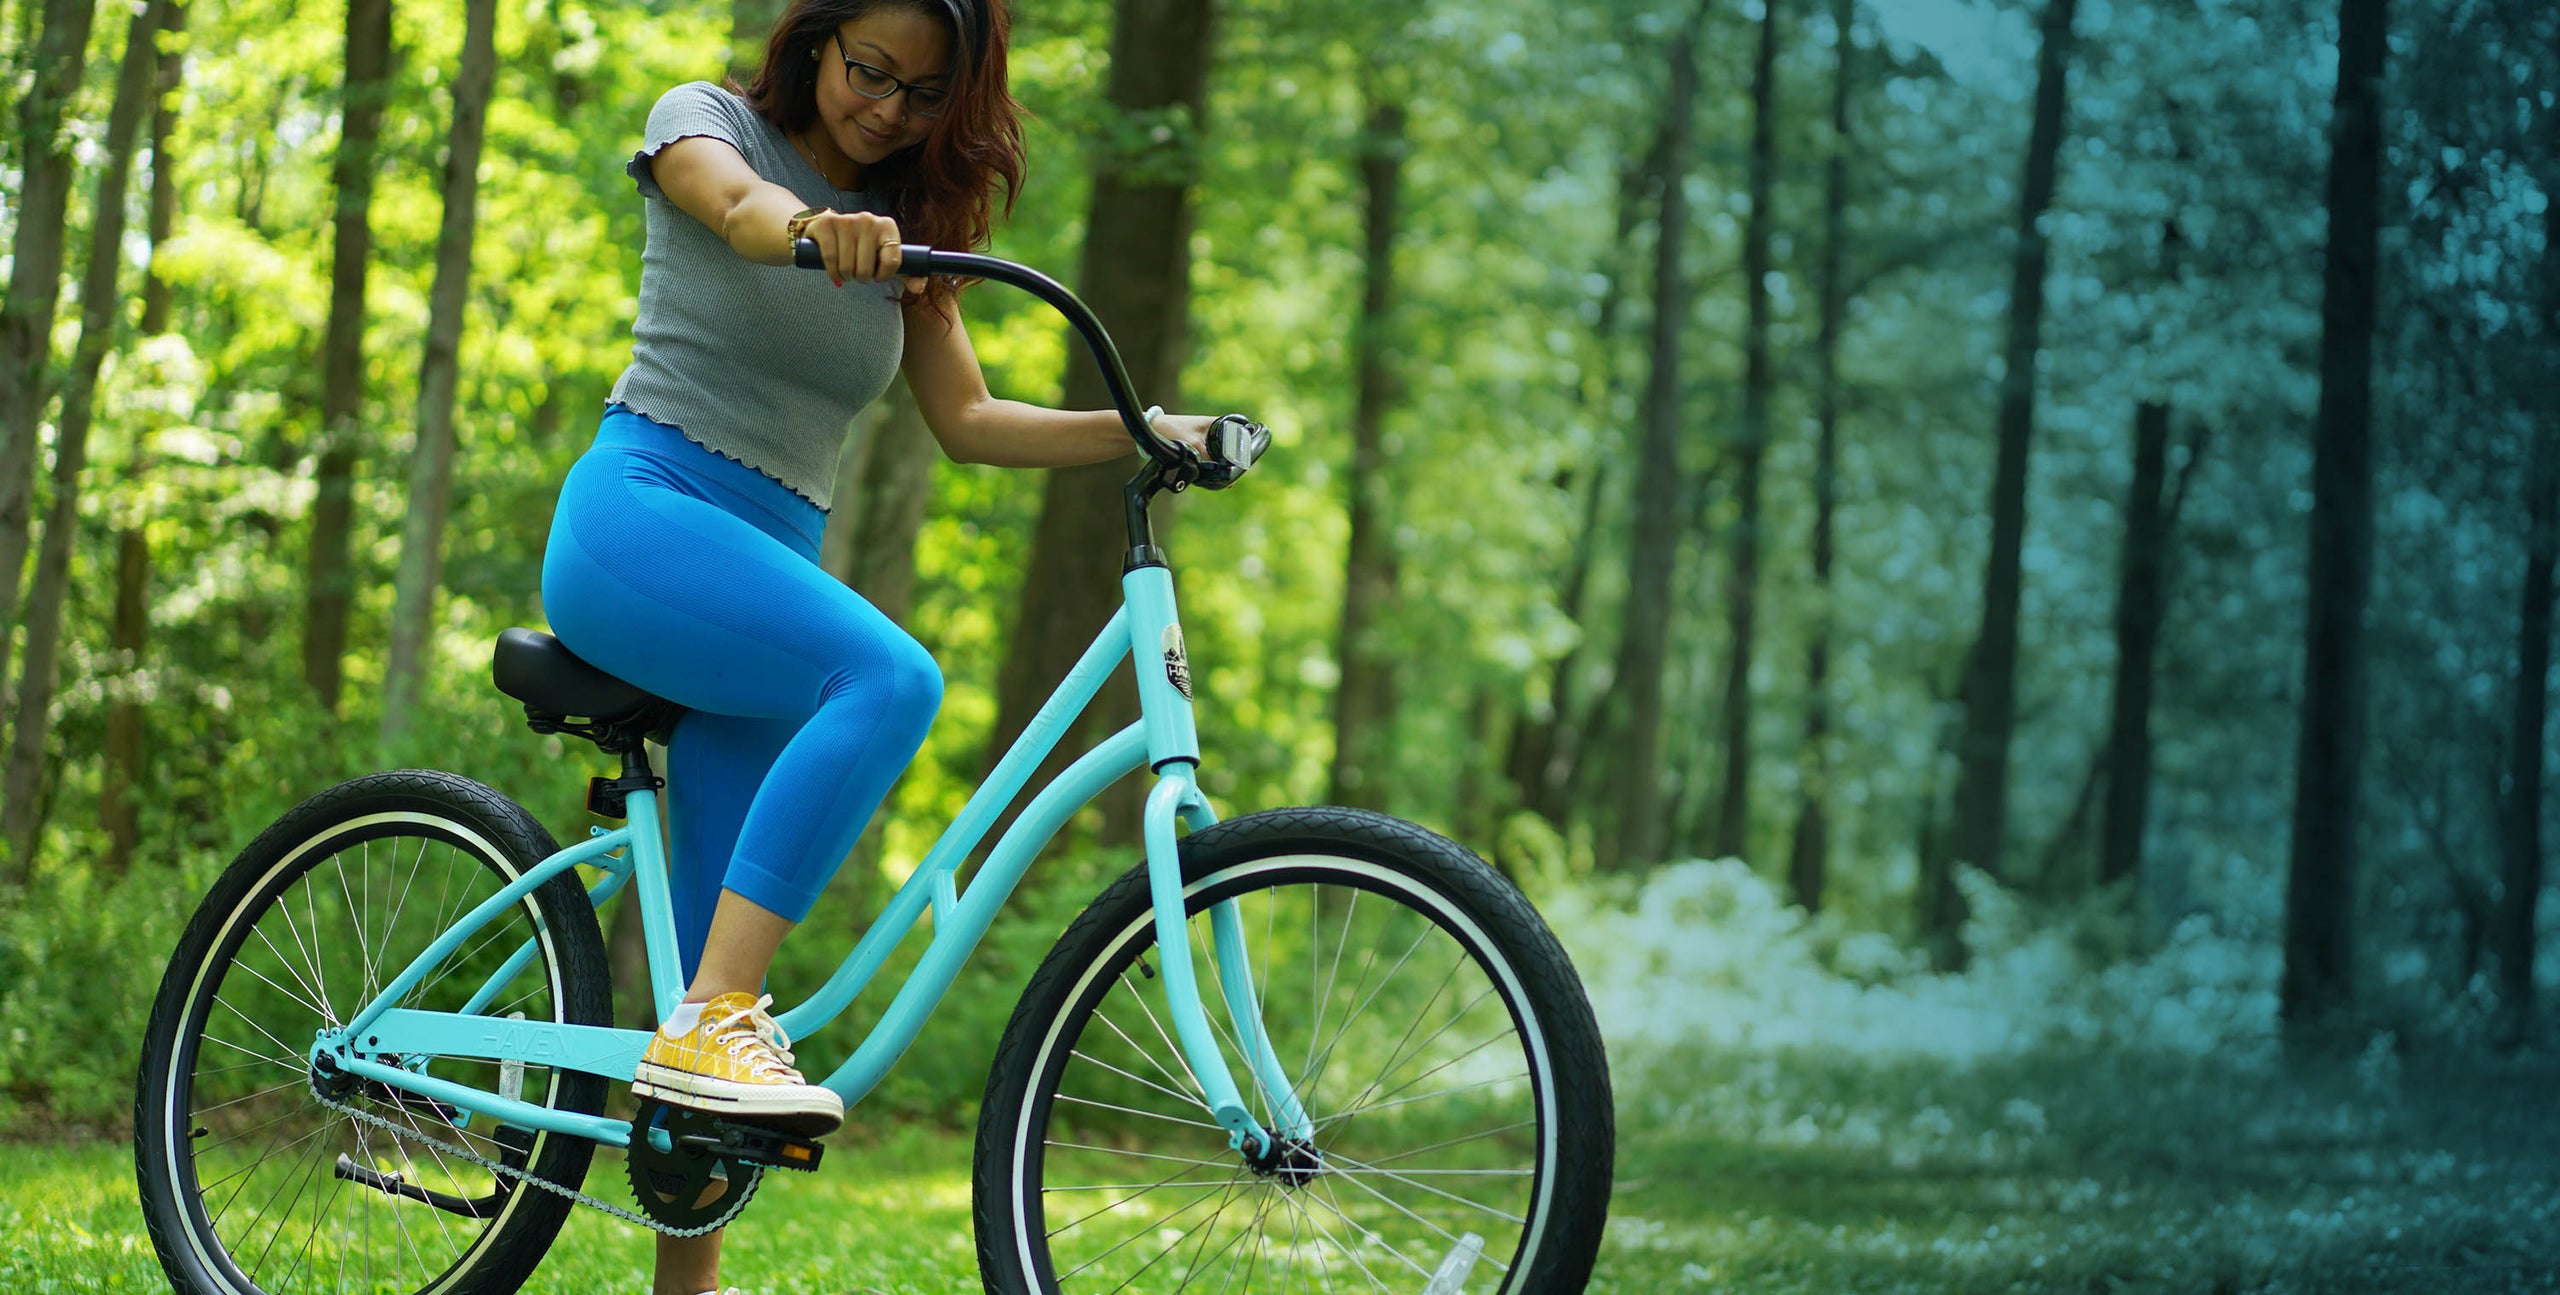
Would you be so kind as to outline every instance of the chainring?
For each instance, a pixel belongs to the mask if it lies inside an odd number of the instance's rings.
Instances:
[[[746,1207],[762,1177],[764,1167],[742,1159],[709,1154],[688,1143],[689,1138],[712,1136],[717,1118],[707,1113],[671,1106],[654,1099],[641,1099],[632,1119],[626,1166],[635,1202],[645,1215],[671,1229],[694,1233],[725,1225]],[[648,1132],[653,1128],[665,1130],[673,1149],[659,1152]],[[725,1177],[726,1190],[704,1199],[706,1191]]]

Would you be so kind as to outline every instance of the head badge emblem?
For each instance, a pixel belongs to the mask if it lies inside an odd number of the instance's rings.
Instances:
[[[1183,637],[1179,625],[1167,624],[1160,638],[1166,672],[1173,686],[1188,700],[1192,699],[1193,693]]]

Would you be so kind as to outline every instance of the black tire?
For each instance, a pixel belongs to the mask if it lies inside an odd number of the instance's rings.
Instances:
[[[1421,1290],[1472,1231],[1485,1240],[1466,1291],[1555,1295],[1584,1289],[1604,1227],[1613,1163],[1614,1116],[1605,1055],[1582,987],[1560,945],[1516,888],[1463,847],[1405,822],[1351,809],[1289,809],[1237,818],[1182,840],[1182,872],[1202,998],[1231,1062],[1238,1051],[1208,935],[1214,904],[1236,899],[1271,1044],[1310,1115],[1318,1171],[1284,1158],[1255,1169],[1214,1124],[1172,1040],[1151,958],[1155,935],[1144,864],[1123,875],[1080,915],[1040,965],[1003,1036],[980,1111],[973,1202],[982,1278],[991,1295],[1071,1295],[1108,1290],[1328,1288]],[[1229,1068],[1267,1128],[1275,1104],[1242,1064]],[[1424,973],[1376,1007],[1409,965]]]
[[[318,1104],[302,1057],[316,1029],[342,1019],[463,913],[558,849],[527,811],[487,787],[448,773],[398,770],[345,782],[295,806],[252,842],[221,875],[183,934],[154,1001],[135,1095],[136,1168],[147,1229],[173,1288],[188,1295],[244,1295],[310,1288],[496,1295],[517,1289],[546,1253],[572,1203],[354,1120]],[[533,962],[506,982],[486,1011],[580,1024],[611,1025],[608,966],[594,910],[572,870],[545,884],[497,918],[403,1003],[456,1011],[527,937],[537,942]],[[341,1099],[398,1123],[576,1188],[594,1151],[588,1139],[494,1128],[486,1115],[458,1128],[422,1103],[396,1103],[378,1086]],[[529,1067],[521,1072],[525,1100],[588,1113],[602,1112],[606,1085],[599,1076]],[[476,1219],[341,1177],[332,1152],[364,1167],[488,1206]],[[492,1062],[438,1057],[428,1073],[494,1089],[500,1068]]]

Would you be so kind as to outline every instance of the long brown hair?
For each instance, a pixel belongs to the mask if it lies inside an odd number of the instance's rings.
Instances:
[[[758,73],[739,93],[752,108],[787,134],[803,131],[816,121],[816,80],[824,65],[813,56],[842,25],[880,8],[910,8],[945,19],[955,36],[948,105],[921,143],[901,150],[866,170],[865,189],[882,199],[905,241],[956,250],[982,250],[988,243],[997,182],[1002,181],[1005,212],[1009,215],[1025,174],[1019,107],[1008,89],[1007,56],[1010,20],[1005,0],[793,0],[772,29]],[[947,301],[954,285],[948,278],[930,280],[935,300]]]

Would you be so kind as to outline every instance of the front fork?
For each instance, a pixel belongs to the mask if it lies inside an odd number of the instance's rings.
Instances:
[[[1203,1006],[1192,955],[1175,830],[1177,817],[1197,831],[1216,821],[1195,780],[1199,749],[1193,722],[1191,676],[1175,610],[1170,572],[1161,565],[1141,564],[1123,573],[1133,664],[1138,681],[1150,762],[1159,777],[1144,806],[1143,829],[1159,953],[1177,1040],[1218,1124],[1229,1132],[1232,1148],[1252,1142],[1257,1158],[1272,1154],[1274,1137],[1305,1142],[1313,1128],[1270,1044],[1253,983],[1242,924],[1232,900],[1211,907],[1211,942],[1233,1037],[1275,1127],[1266,1130],[1243,1100]]]
[[[1167,765],[1145,803],[1144,830],[1150,892],[1165,991],[1177,1040],[1218,1124],[1230,1133],[1230,1146],[1241,1149],[1250,1140],[1256,1158],[1271,1155],[1274,1137],[1302,1142],[1312,1139],[1312,1125],[1268,1038],[1253,981],[1245,934],[1234,900],[1221,900],[1210,908],[1211,943],[1232,1035],[1274,1126],[1267,1131],[1245,1103],[1205,1010],[1194,964],[1174,827],[1177,816],[1197,830],[1215,821],[1186,761]]]

